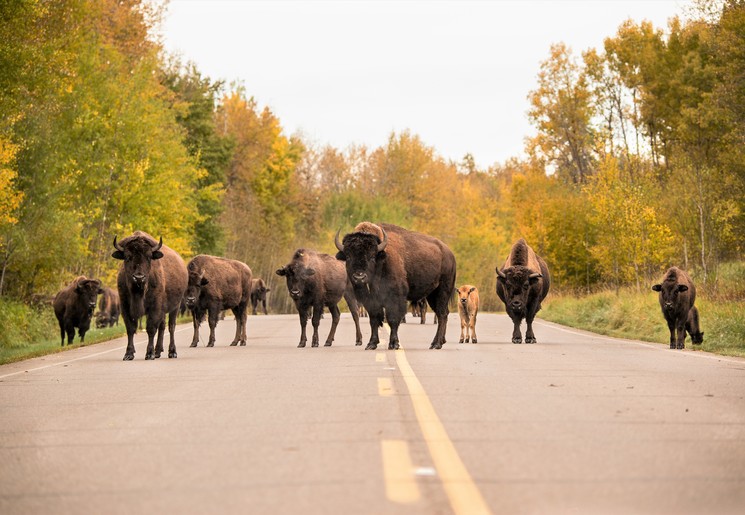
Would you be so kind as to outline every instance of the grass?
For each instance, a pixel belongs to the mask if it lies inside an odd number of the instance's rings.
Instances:
[[[657,294],[623,290],[617,296],[615,292],[602,292],[583,297],[553,296],[545,302],[539,316],[544,319],[569,326],[611,336],[660,343],[669,344],[669,331],[660,309]],[[704,343],[694,349],[732,356],[745,357],[745,302],[714,300],[698,297],[696,302],[700,315],[701,329],[704,333]],[[685,344],[687,348],[694,348],[688,336]]]
[[[60,332],[58,323],[50,306],[36,307],[31,307],[22,303],[0,299],[0,358],[0,365],[102,342],[126,335],[126,330],[121,318],[118,326],[96,329],[94,320],[92,326],[86,334],[85,341],[81,345],[77,330],[73,345],[60,346]],[[178,323],[191,321],[191,317],[179,317]]]

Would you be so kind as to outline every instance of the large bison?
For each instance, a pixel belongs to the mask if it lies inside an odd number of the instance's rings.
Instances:
[[[121,310],[119,297],[118,293],[111,288],[108,287],[104,287],[99,302],[99,311],[95,314],[96,322],[95,324],[97,328],[101,328],[118,325]]]
[[[170,339],[168,354],[169,358],[177,358],[174,333],[176,321],[182,298],[187,287],[188,275],[185,264],[180,255],[162,243],[162,236],[158,242],[146,232],[137,231],[117,243],[116,236],[113,243],[115,250],[111,257],[123,261],[118,272],[117,283],[123,317],[127,332],[128,342],[124,357],[125,361],[135,359],[134,339],[139,319],[143,316],[147,316],[146,329],[148,336],[148,343],[145,360],[159,358],[163,350],[163,341],[167,314]],[[156,331],[158,335],[157,345],[153,346]]]
[[[683,349],[685,345],[686,331],[691,335],[692,343],[697,344],[703,343],[703,332],[700,331],[698,309],[694,306],[696,295],[696,289],[688,275],[682,270],[673,266],[668,269],[662,282],[651,287],[653,291],[659,292],[659,302],[670,332],[670,349]]]
[[[536,343],[537,341],[533,332],[532,323],[536,314],[541,309],[541,303],[547,295],[550,287],[550,278],[547,266],[543,259],[535,253],[522,237],[513,245],[509,255],[502,268],[496,267],[497,278],[496,291],[498,296],[505,304],[507,312],[514,324],[512,342],[518,344],[522,343],[522,335],[520,329],[522,318],[526,320],[527,326],[525,337],[525,343]]]
[[[295,304],[299,314],[301,329],[301,337],[298,347],[305,347],[307,341],[306,326],[309,315],[312,309],[312,324],[313,328],[312,347],[318,347],[319,343],[318,329],[324,306],[327,306],[332,316],[332,325],[324,346],[331,346],[340,317],[338,303],[344,296],[356,326],[356,345],[361,345],[362,339],[359,323],[359,308],[350,284],[345,273],[344,265],[328,254],[322,254],[306,249],[298,249],[288,264],[276,271],[277,275],[285,277],[290,295]]]
[[[192,311],[194,331],[191,347],[196,347],[199,340],[199,325],[207,313],[210,332],[207,347],[213,347],[215,340],[215,329],[222,311],[230,308],[236,317],[236,334],[230,346],[240,345],[245,347],[247,338],[246,323],[248,305],[251,293],[252,271],[245,263],[235,260],[206,255],[197,255],[188,263],[188,285],[185,296],[186,306]]]
[[[479,293],[477,287],[470,285],[463,285],[455,291],[458,297],[458,302],[461,325],[461,331],[459,343],[469,343],[469,338],[472,343],[477,344],[477,336],[475,330],[476,320],[479,308]]]
[[[338,231],[335,238],[335,243],[338,250],[337,259],[345,261],[347,274],[354,288],[355,295],[369,313],[372,334],[366,349],[376,349],[379,342],[378,330],[386,319],[390,327],[389,349],[399,349],[398,327],[406,312],[407,301],[416,302],[425,297],[436,315],[438,327],[430,348],[440,349],[445,342],[445,335],[449,310],[448,303],[454,290],[456,271],[456,263],[454,255],[442,241],[430,236],[410,231],[391,224],[376,225],[369,222],[362,222],[356,226],[353,233],[345,235],[340,244]]]
[[[76,327],[78,330],[81,342],[83,342],[85,334],[90,327],[91,318],[96,305],[97,295],[102,293],[100,281],[79,276],[57,294],[53,301],[53,308],[60,327],[61,345],[65,345],[65,334],[67,334],[68,346],[73,343]]]
[[[270,291],[263,279],[259,278],[252,279],[251,296],[252,314],[257,315],[257,307],[260,302],[261,304],[265,315],[267,315],[266,294]]]

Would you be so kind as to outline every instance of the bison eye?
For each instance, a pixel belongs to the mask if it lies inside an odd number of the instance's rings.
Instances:
[[[524,289],[522,290],[527,290],[529,289],[529,285],[528,283],[524,283],[522,288]]]

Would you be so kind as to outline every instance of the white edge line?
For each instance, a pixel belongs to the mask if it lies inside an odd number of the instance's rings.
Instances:
[[[594,333],[588,331],[582,332],[565,327],[550,321],[540,320],[535,320],[541,324],[568,333],[580,336],[589,337],[610,341],[617,343],[622,343],[631,344],[660,351],[664,351],[671,350],[663,344],[647,343],[628,339],[611,337]],[[745,360],[712,354],[705,351],[697,351],[693,352],[684,352],[675,354],[698,358],[703,358],[718,361],[723,361],[731,363],[735,363],[741,365],[745,364]]]
[[[87,359],[105,354],[116,351],[119,351],[126,348],[126,345],[104,351],[56,363],[46,365],[26,370],[23,370],[3,375],[0,375],[0,379],[3,379],[17,375],[41,370],[74,362]],[[174,331],[174,334],[186,330],[191,327],[185,327]],[[138,345],[147,342],[147,338],[138,342],[134,342],[134,345]],[[107,342],[98,342],[102,344]],[[84,348],[83,346],[78,348]]]

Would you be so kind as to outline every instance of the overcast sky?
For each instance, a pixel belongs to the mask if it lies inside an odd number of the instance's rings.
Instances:
[[[240,81],[261,106],[267,106],[277,115],[287,135],[300,133],[306,141],[343,150],[350,144],[364,144],[372,148],[385,144],[392,131],[410,130],[445,158],[459,161],[470,152],[482,168],[523,154],[524,138],[535,133],[527,118],[527,94],[535,88],[540,62],[547,59],[551,43],[565,42],[576,55],[589,48],[601,48],[604,38],[613,36],[624,19],[649,20],[657,27],[666,28],[668,18],[683,14],[691,0],[459,1],[323,1],[171,0],[161,29],[166,49],[196,63],[200,71],[214,80]]]

